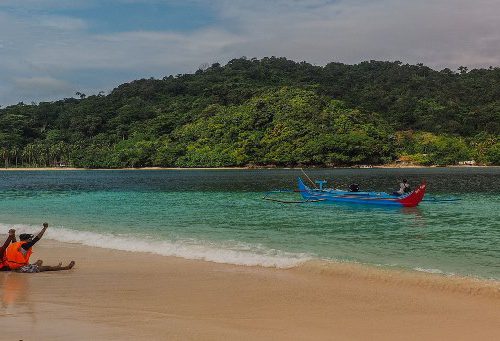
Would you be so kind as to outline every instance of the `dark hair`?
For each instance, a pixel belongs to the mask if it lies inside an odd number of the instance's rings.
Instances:
[[[403,179],[403,182],[406,183],[407,181],[407,179]]]
[[[22,241],[27,240],[33,238],[33,235],[31,234],[21,234],[20,233],[19,238]]]

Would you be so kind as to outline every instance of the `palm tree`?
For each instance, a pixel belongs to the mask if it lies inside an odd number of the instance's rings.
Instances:
[[[27,158],[28,160],[28,166],[31,166],[32,164],[33,159],[34,155],[34,144],[30,143],[24,147],[22,154],[23,158],[23,163],[24,161],[24,159]]]
[[[1,150],[2,156],[4,160],[4,167],[7,168],[8,168],[9,164],[9,152],[8,148],[4,147],[2,147]]]
[[[36,159],[35,165],[45,167],[50,161],[49,148],[43,143],[40,142],[35,144],[34,149],[35,153],[34,154],[35,161]]]
[[[20,150],[18,146],[14,146],[11,151],[12,154],[15,158],[15,166],[17,169],[18,165],[18,157]]]
[[[56,166],[59,156],[59,152],[57,144],[51,144],[48,148],[48,154],[49,166]]]

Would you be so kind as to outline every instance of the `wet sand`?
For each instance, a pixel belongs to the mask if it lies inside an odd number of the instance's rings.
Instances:
[[[482,282],[424,274],[402,273],[343,264],[325,268],[324,264],[313,264],[286,270],[226,265],[139,253],[125,252],[42,240],[36,245],[32,260],[42,257],[47,265],[74,259],[78,264],[70,271],[33,274],[0,273],[0,290],[2,298],[0,325],[2,340],[191,340],[467,340],[495,340],[500,336],[500,287],[497,282]]]

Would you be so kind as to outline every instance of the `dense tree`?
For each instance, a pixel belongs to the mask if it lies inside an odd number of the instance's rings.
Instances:
[[[80,167],[101,168],[161,166],[198,167],[202,166],[289,165],[344,165],[389,163],[399,159],[422,164],[452,164],[471,159],[488,164],[499,164],[500,106],[500,68],[467,70],[464,66],[456,72],[447,69],[436,71],[421,64],[410,65],[399,62],[368,61],[353,65],[330,63],[322,67],[303,62],[298,63],[284,58],[269,57],[261,59],[236,58],[223,67],[219,64],[205,65],[193,74],[170,76],[159,79],[143,79],[120,85],[107,96],[76,93],[78,97],[29,105],[21,103],[0,109],[0,146],[4,167],[18,165],[39,167],[64,164]]]

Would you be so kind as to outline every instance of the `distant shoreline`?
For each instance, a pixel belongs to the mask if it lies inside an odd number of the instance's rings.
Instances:
[[[295,169],[299,170],[303,168],[308,169],[423,169],[446,168],[500,168],[500,166],[473,165],[466,165],[431,166],[412,165],[378,165],[374,166],[364,167],[357,166],[347,167],[289,167],[267,166],[235,167],[149,167],[127,168],[87,168],[65,167],[24,167],[0,168],[0,172],[3,171],[90,171],[94,170],[107,171],[113,171],[128,170],[132,171],[139,170],[264,170]]]

